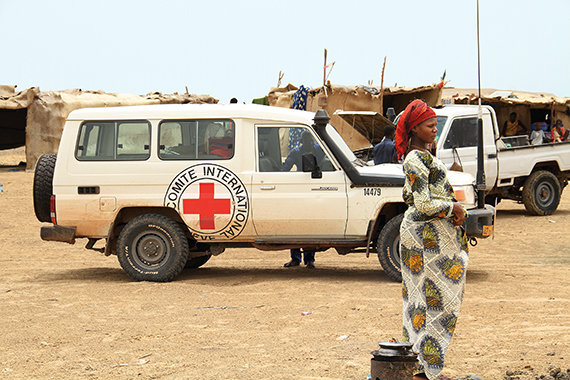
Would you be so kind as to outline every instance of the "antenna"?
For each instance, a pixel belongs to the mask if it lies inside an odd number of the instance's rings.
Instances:
[[[478,202],[477,206],[480,210],[485,208],[485,197],[486,181],[484,169],[484,152],[483,131],[482,112],[481,99],[480,60],[479,15],[479,0],[477,0],[477,39],[478,61],[478,134],[477,164],[476,183],[478,193]]]

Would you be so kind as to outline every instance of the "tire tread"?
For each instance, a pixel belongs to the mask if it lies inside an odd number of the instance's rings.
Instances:
[[[39,157],[34,170],[33,191],[34,210],[37,219],[41,222],[51,222],[50,207],[50,199],[53,193],[53,177],[57,156],[56,154],[44,154]]]
[[[530,175],[525,182],[522,193],[525,209],[532,215],[543,216],[552,214],[557,208],[560,202],[562,190],[560,183],[554,174],[545,170],[539,170]],[[539,184],[546,180],[550,180],[554,187],[554,195],[555,199],[550,207],[544,208],[536,202],[536,189]]]
[[[161,214],[143,214],[131,220],[120,233],[117,243],[117,255],[121,266],[127,275],[136,281],[143,281],[166,282],[172,281],[183,269],[188,259],[189,245],[186,237],[181,227],[173,220]],[[157,268],[156,273],[142,273],[131,265],[127,259],[124,248],[130,245],[131,241],[126,241],[131,233],[149,224],[155,224],[169,232],[170,236],[173,240],[174,247],[172,252],[175,256],[170,266]]]
[[[404,214],[399,214],[388,221],[382,230],[378,238],[377,249],[377,253],[380,264],[389,277],[396,281],[402,281],[401,268],[401,263],[396,262],[398,258],[394,256],[393,252],[389,252],[392,246],[392,243],[399,235],[400,226],[402,222]]]

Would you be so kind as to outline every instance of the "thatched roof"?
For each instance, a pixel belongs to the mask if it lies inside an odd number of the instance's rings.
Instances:
[[[551,107],[553,105],[558,109],[564,111],[570,104],[570,97],[558,97],[553,94],[547,93],[489,89],[481,89],[481,97],[482,103],[489,104],[521,105],[536,106],[539,108]],[[478,100],[478,89],[464,89],[452,88],[444,88],[442,96],[444,103],[449,102],[457,104],[475,104]]]

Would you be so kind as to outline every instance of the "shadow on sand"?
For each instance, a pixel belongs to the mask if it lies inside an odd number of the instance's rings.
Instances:
[[[241,268],[223,267],[207,264],[203,267],[195,269],[184,269],[173,281],[186,283],[197,282],[211,282],[219,285],[224,282],[230,282],[234,284],[245,283],[249,284],[263,282],[279,282],[293,280],[327,281],[359,282],[385,284],[398,284],[382,270],[334,268],[326,267],[310,269],[305,267],[289,268]],[[92,268],[72,269],[44,273],[36,277],[38,281],[51,282],[65,281],[97,283],[102,282],[125,283],[133,282],[121,268],[97,267]],[[479,282],[486,281],[488,275],[485,271],[467,269],[468,282]]]

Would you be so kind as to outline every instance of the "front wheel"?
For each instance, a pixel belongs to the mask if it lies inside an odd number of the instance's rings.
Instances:
[[[165,282],[173,280],[182,270],[187,262],[189,249],[187,238],[179,225],[168,217],[158,214],[144,214],[133,219],[124,227],[119,236],[117,247],[117,256],[123,270],[133,279],[137,281],[146,281]]]
[[[401,268],[400,243],[400,226],[403,220],[404,214],[398,214],[397,216],[388,221],[380,233],[377,244],[377,252],[379,261],[386,274],[395,281],[402,281]]]
[[[525,182],[523,190],[523,202],[527,211],[531,214],[543,216],[552,214],[557,208],[560,202],[562,189],[560,183],[555,175],[548,171],[541,170],[533,173],[529,176]]]

